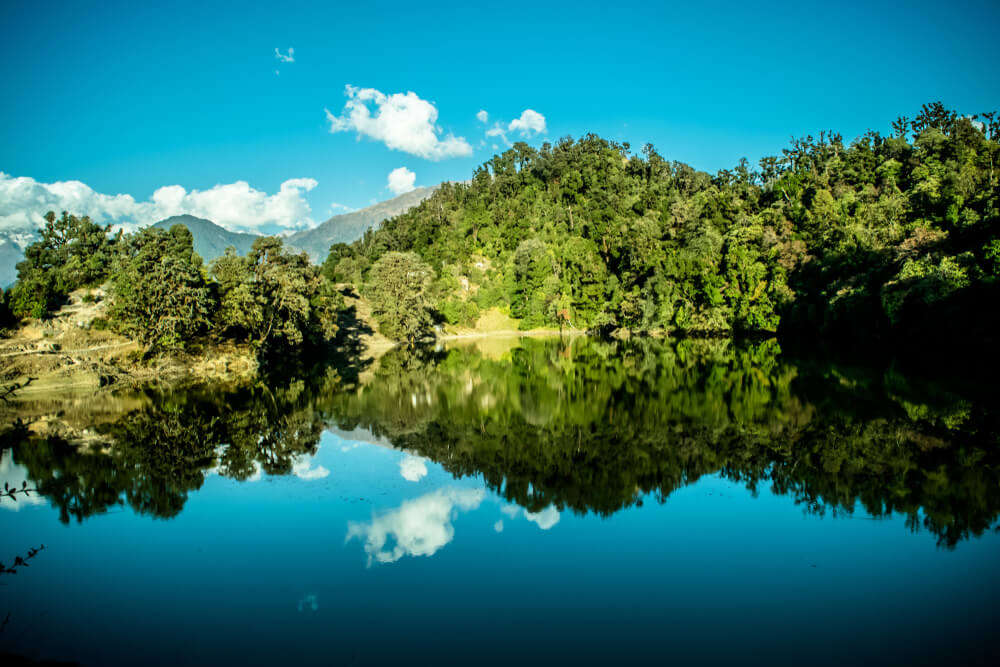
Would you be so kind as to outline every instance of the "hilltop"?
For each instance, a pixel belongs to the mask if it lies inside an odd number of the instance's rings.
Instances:
[[[650,145],[637,154],[629,146],[591,135],[534,148],[522,142],[480,166],[469,183],[444,183],[430,198],[330,257],[323,271],[333,279],[377,288],[391,279],[406,282],[426,297],[428,310],[451,325],[471,326],[488,309],[497,308],[519,321],[520,328],[547,327],[723,335],[778,331],[861,340],[927,341],[934,338],[985,342],[996,339],[1000,318],[1000,264],[1000,122],[996,115],[965,116],[936,104],[925,105],[914,118],[899,117],[889,135],[871,131],[849,143],[834,131],[795,140],[777,155],[710,174],[664,158]]]
[[[332,217],[314,228],[295,233],[286,238],[287,245],[306,252],[314,263],[322,263],[327,256],[332,245],[338,243],[350,243],[362,238],[366,231],[378,227],[383,221],[407,211],[431,196],[441,186],[433,186],[420,188],[366,208]]]
[[[168,231],[173,226],[178,224],[187,228],[192,233],[195,252],[207,262],[223,255],[227,247],[231,246],[236,248],[239,255],[246,255],[255,240],[260,237],[247,233],[232,232],[207,219],[200,218],[190,215],[179,215],[164,219],[151,226]]]

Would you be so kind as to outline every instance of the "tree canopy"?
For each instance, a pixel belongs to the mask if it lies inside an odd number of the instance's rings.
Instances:
[[[576,327],[691,332],[771,331],[798,328],[871,337],[900,337],[940,330],[944,323],[968,336],[991,337],[998,316],[982,304],[996,303],[1000,284],[1000,198],[1000,123],[995,115],[961,116],[937,103],[925,106],[914,119],[900,118],[889,136],[872,131],[849,143],[832,131],[793,140],[789,147],[753,167],[746,161],[712,175],[666,159],[649,145],[636,155],[629,146],[590,135],[533,148],[521,142],[479,167],[469,182],[446,184],[421,205],[387,222],[352,245],[332,248],[329,272],[365,281],[376,263],[390,252],[413,252],[430,265],[437,275],[429,290],[434,307],[449,321],[471,324],[483,308],[500,307],[526,327],[571,324]]]

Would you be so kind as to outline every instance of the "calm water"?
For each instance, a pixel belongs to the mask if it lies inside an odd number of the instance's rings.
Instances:
[[[231,392],[156,393],[6,409],[5,422],[20,417],[33,425],[4,435],[0,480],[39,493],[0,500],[0,558],[7,567],[43,543],[46,547],[0,582],[0,652],[93,665],[266,664],[621,664],[625,662],[748,664],[995,664],[999,659],[997,601],[1000,590],[1000,415],[990,387],[913,375],[897,367],[839,364],[792,356],[772,342],[741,345],[716,341],[606,343],[578,340],[485,341],[471,347],[390,353],[370,366]]]

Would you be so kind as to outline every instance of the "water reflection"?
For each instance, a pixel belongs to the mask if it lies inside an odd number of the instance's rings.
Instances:
[[[346,540],[350,541],[358,537],[363,543],[369,566],[374,562],[383,563],[394,563],[404,556],[431,556],[454,539],[453,522],[459,512],[478,509],[486,495],[484,489],[462,489],[446,488],[434,491],[412,500],[407,501],[397,508],[372,518],[370,522],[349,522]]]
[[[334,372],[292,381],[270,382],[232,392],[148,393],[117,418],[76,426],[89,432],[87,448],[77,447],[72,428],[44,431],[37,420],[3,435],[5,450],[0,471],[33,485],[60,510],[62,521],[79,520],[121,504],[157,517],[174,517],[211,472],[247,482],[265,475],[295,475],[304,480],[327,479],[331,470],[311,462],[323,430],[362,433],[369,439],[407,452],[398,473],[409,484],[425,479],[430,460],[457,477],[476,476],[508,503],[506,517],[531,521],[543,530],[555,527],[564,511],[609,515],[651,499],[663,502],[673,491],[709,474],[720,474],[755,491],[765,487],[792,497],[810,513],[906,515],[912,530],[925,529],[948,547],[990,529],[1000,512],[1000,431],[996,406],[965,390],[916,379],[892,367],[850,366],[784,355],[774,341],[742,345],[726,341],[574,341],[526,340],[500,346],[390,352],[346,386]],[[452,539],[454,513],[477,508],[482,492],[439,489],[362,523],[352,524],[347,538],[360,540],[371,561],[392,562],[406,555],[432,555]]]

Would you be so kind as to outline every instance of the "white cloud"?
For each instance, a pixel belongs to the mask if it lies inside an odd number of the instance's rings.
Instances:
[[[497,533],[501,533],[503,531],[504,527],[504,523],[502,519],[496,521],[493,527],[494,529]]]
[[[515,505],[505,505],[500,508],[500,511],[512,520],[523,514],[527,520],[536,524],[543,530],[547,530],[551,528],[559,522],[561,516],[559,512],[554,506],[550,506],[537,513],[529,512]]]
[[[295,63],[294,52],[294,48],[289,47],[287,53],[283,54],[276,46],[275,50],[275,56],[280,62],[287,63]]]
[[[515,505],[506,505],[502,507],[500,511],[512,519],[516,518],[520,512],[520,508]]]
[[[308,481],[326,478],[331,472],[321,464],[313,468],[310,460],[303,459],[295,462],[292,467],[292,471],[294,475],[301,479]]]
[[[512,143],[508,138],[508,133],[515,132],[526,138],[543,133],[547,131],[546,119],[543,115],[531,109],[525,109],[519,118],[513,120],[506,124],[502,121],[496,121],[485,133],[485,137],[496,137],[509,147]],[[485,111],[481,111],[477,116],[481,121],[486,122],[487,118]],[[493,150],[497,150],[498,146],[495,142],[492,146]]]
[[[487,124],[489,116],[487,110],[481,110],[476,114],[476,118],[482,123]]]
[[[552,505],[539,512],[533,513],[525,511],[524,515],[527,520],[532,522],[539,526],[542,530],[548,530],[558,523],[560,519],[560,513]]]
[[[329,211],[330,213],[334,214],[338,212],[349,213],[357,210],[349,206],[334,202],[330,204]]]
[[[364,549],[368,556],[368,562],[391,563],[405,556],[431,556],[451,541],[454,536],[453,521],[459,511],[470,511],[479,507],[486,495],[483,489],[440,489],[431,493],[403,503],[400,507],[373,519],[367,523],[349,522],[346,542],[356,537],[364,541]]]
[[[157,189],[148,201],[137,201],[129,194],[109,195],[97,192],[81,181],[63,181],[52,183],[41,183],[26,177],[15,178],[0,172],[0,231],[37,229],[44,225],[43,215],[48,211],[64,212],[90,216],[95,222],[131,228],[147,225],[173,215],[189,214],[208,219],[232,231],[271,232],[281,229],[297,229],[314,226],[309,205],[304,195],[318,184],[313,178],[294,178],[282,183],[278,192],[271,195],[253,188],[245,181],[218,185],[206,190],[187,190],[179,185],[168,185]]]
[[[487,137],[499,137],[505,144],[510,145],[509,141],[507,138],[505,130],[500,122],[497,122],[485,133]],[[496,144],[493,144],[494,149],[497,148]]]
[[[400,167],[388,173],[387,186],[390,191],[397,195],[412,191],[415,186],[415,173],[404,167]]]
[[[416,456],[408,455],[399,462],[401,476],[406,480],[412,482],[418,482],[429,473],[424,459]]]
[[[441,130],[437,125],[438,111],[433,104],[418,97],[414,92],[386,94],[371,88],[362,89],[349,85],[344,89],[348,100],[340,117],[326,110],[331,132],[357,131],[359,137],[364,136],[382,142],[390,149],[397,150],[435,161],[447,158],[472,155],[472,146],[463,138],[450,133],[442,137]],[[373,116],[371,104],[376,108]]]
[[[522,136],[532,136],[532,135],[546,132],[546,118],[541,114],[531,109],[527,109],[522,112],[520,117],[510,122],[507,129],[512,132],[516,131],[520,132]]]

